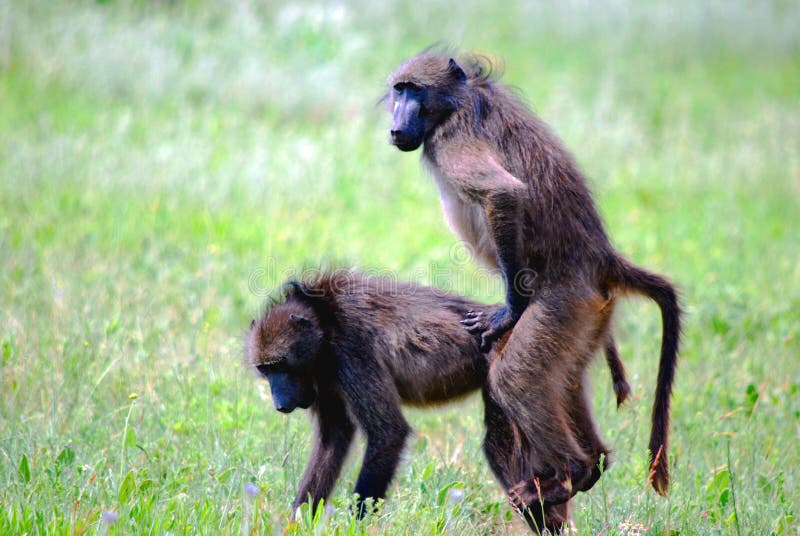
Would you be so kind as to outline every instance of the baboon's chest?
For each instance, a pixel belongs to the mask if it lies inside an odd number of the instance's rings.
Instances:
[[[494,270],[498,270],[497,252],[489,228],[488,220],[485,211],[481,206],[463,198],[452,186],[447,177],[442,175],[435,166],[427,166],[434,177],[440,194],[440,198],[445,218],[449,228],[470,250],[471,255],[484,267]]]

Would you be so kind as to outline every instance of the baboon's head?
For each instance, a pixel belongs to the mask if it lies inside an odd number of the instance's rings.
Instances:
[[[392,75],[389,80],[388,108],[393,117],[390,131],[391,143],[403,151],[412,151],[418,148],[443,120],[458,108],[461,97],[466,88],[467,77],[464,71],[455,60],[444,54],[424,52],[401,65]]]
[[[318,324],[316,315],[310,307],[295,303],[284,303],[273,306],[258,320],[252,320],[247,347],[247,358],[249,364],[268,380],[275,408],[284,413],[289,413],[298,407],[305,409],[311,406],[315,401],[317,392],[313,372],[314,364],[322,346],[323,334]]]

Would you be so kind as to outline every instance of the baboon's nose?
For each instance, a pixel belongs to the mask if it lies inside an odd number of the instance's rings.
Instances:
[[[392,143],[396,145],[405,145],[410,143],[410,137],[406,131],[398,129],[390,131],[391,139]]]

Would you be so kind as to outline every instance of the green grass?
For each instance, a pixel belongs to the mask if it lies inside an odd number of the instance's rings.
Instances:
[[[258,380],[241,366],[243,337],[267,292],[294,270],[332,261],[442,284],[490,301],[499,293],[469,284],[475,268],[460,261],[441,216],[435,190],[414,156],[401,154],[386,143],[387,116],[377,102],[386,76],[401,60],[437,40],[504,57],[506,77],[570,145],[587,173],[616,246],[638,263],[668,274],[680,284],[687,315],[673,408],[673,489],[663,500],[646,487],[646,446],[660,332],[657,310],[647,301],[622,304],[615,328],[634,391],[632,401],[616,412],[606,371],[596,366],[594,405],[602,433],[614,450],[614,465],[594,489],[575,498],[573,512],[579,534],[626,534],[632,524],[655,534],[798,534],[800,523],[800,78],[800,8],[796,2],[656,3],[513,3],[501,9],[482,2],[374,4],[366,1],[329,7],[314,3],[60,2],[11,2],[0,5],[0,512],[0,533],[218,534],[255,528],[259,533],[524,534],[481,458],[481,404],[476,398],[438,411],[408,411],[415,432],[381,515],[356,523],[346,509],[363,445],[355,449],[325,519],[288,525],[288,512],[308,451],[311,430],[302,415],[277,415]],[[252,501],[243,492],[247,481],[260,487]],[[464,490],[463,500],[449,500],[449,485]]]

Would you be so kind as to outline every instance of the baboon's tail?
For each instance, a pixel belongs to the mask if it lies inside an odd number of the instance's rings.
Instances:
[[[668,442],[670,400],[680,338],[680,307],[676,290],[666,278],[637,266],[618,256],[613,260],[612,279],[617,288],[642,294],[654,300],[660,307],[662,319],[662,340],[656,391],[652,417],[652,427],[649,445],[651,463],[649,481],[657,493],[665,495],[669,486],[669,470],[667,454]]]

